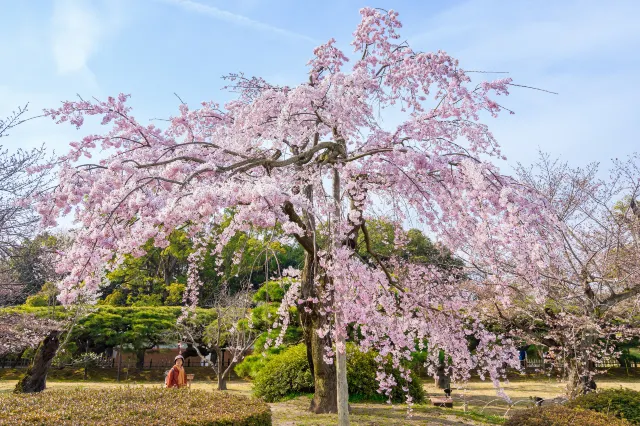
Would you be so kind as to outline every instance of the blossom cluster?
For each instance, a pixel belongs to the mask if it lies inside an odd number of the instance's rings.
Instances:
[[[498,290],[509,286],[514,276],[525,277],[534,289],[542,281],[537,266],[544,262],[540,229],[551,229],[557,220],[537,197],[501,174],[491,159],[501,158],[499,146],[481,117],[486,113],[495,117],[503,108],[492,98],[508,94],[510,78],[476,83],[446,52],[421,53],[398,41],[400,24],[397,12],[364,8],[352,42],[357,58],[348,69],[348,56],[336,47],[334,39],[316,49],[309,65],[309,80],[295,87],[279,86],[239,74],[228,76],[229,88],[239,96],[224,105],[204,101],[197,110],[182,104],[165,129],[139,123],[123,95],[105,100],[65,102],[60,108],[45,111],[52,119],[82,127],[85,118],[98,117],[107,130],[71,143],[69,153],[59,159],[59,186],[40,200],[38,210],[51,227],[61,215],[74,214],[79,230],[72,248],[65,253],[59,267],[66,276],[60,284],[60,299],[64,304],[99,293],[103,270],[116,266],[120,254],[142,255],[141,246],[151,239],[157,247],[164,247],[171,232],[180,227],[205,243],[193,254],[185,302],[194,303],[198,284],[197,269],[207,246],[215,256],[235,234],[253,227],[279,226],[305,248],[309,268],[301,275],[300,284],[292,285],[281,310],[286,325],[287,307],[303,299],[302,312],[326,318],[325,325],[313,331],[336,342],[348,338],[347,328],[358,329],[358,344],[365,350],[374,348],[398,368],[414,349],[428,347],[433,365],[440,349],[450,355],[452,374],[464,380],[474,368],[497,381],[507,365],[514,365],[516,358],[512,343],[487,330],[475,313],[476,297],[468,290],[461,275],[397,258],[379,259],[373,252],[370,261],[359,258],[349,242],[366,233],[366,223],[382,209],[399,230],[406,219],[415,218],[422,227],[463,259],[471,270],[481,271],[483,284],[496,289],[502,304],[509,304],[508,293]],[[392,129],[384,125],[377,111],[401,108],[402,119]],[[225,209],[233,209],[233,219],[220,235],[211,236],[210,225],[220,220]],[[101,149],[110,154],[96,163],[79,163]],[[395,383],[381,373],[380,382],[386,390]],[[469,335],[480,341],[473,352],[468,346]],[[337,348],[327,345],[327,363]],[[339,325],[333,319],[337,314],[344,319]]]

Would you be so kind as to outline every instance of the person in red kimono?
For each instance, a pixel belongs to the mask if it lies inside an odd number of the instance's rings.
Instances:
[[[183,367],[184,359],[182,355],[177,355],[174,360],[174,365],[169,371],[166,377],[165,384],[167,388],[179,388],[183,387],[187,385],[186,375]]]

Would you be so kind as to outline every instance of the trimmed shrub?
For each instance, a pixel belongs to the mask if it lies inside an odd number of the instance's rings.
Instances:
[[[255,380],[259,372],[274,356],[283,352],[289,347],[288,344],[294,344],[300,341],[302,337],[300,328],[291,326],[287,328],[283,341],[285,345],[274,347],[272,346],[262,352],[268,338],[275,339],[279,334],[279,330],[272,330],[268,333],[263,333],[256,341],[254,345],[255,350],[252,354],[247,356],[239,363],[234,367],[234,371],[239,377],[247,379]],[[254,315],[253,320],[254,327],[260,327],[260,321],[256,321],[256,316]],[[255,309],[261,308],[267,305],[262,305]],[[274,317],[277,315],[274,310]]]
[[[591,393],[578,397],[573,400],[568,402],[567,406],[575,408],[581,408],[595,411],[628,420],[631,424],[640,425],[640,392],[622,388],[620,389],[609,389]]]
[[[254,391],[256,395],[263,398],[268,402],[273,402],[289,397],[314,391],[314,383],[308,364],[305,345],[301,344],[289,348],[280,354],[273,356],[259,371],[254,382]],[[376,352],[361,353],[354,345],[348,344],[347,349],[347,377],[350,397],[352,401],[366,400],[383,401],[388,398],[378,392],[379,383],[375,380],[378,366],[375,360]],[[391,393],[392,402],[405,402],[405,392],[401,389],[407,385],[398,372],[389,368],[388,372],[392,373],[398,384]],[[414,403],[424,402],[424,393],[420,379],[412,373],[412,380],[408,387]]]
[[[27,297],[26,302],[25,300],[25,305],[32,307],[47,307],[49,303],[49,298],[46,294],[38,293]]]
[[[306,356],[306,348],[304,344],[291,347],[285,351],[275,356],[265,364],[263,368],[257,373],[254,383],[254,392],[256,396],[264,398],[268,402],[272,402],[284,399],[289,396],[313,392],[314,388],[314,382],[309,367]]]
[[[245,426],[267,426],[272,424],[270,407],[262,401],[220,392],[211,392],[183,389],[144,388],[140,387],[123,387],[114,389],[88,390],[79,389],[67,390],[53,390],[35,394],[0,394],[0,425],[20,426],[25,425],[73,425],[120,426],[136,424],[147,425],[170,425]]]
[[[372,351],[366,352],[361,352],[355,345],[347,344],[347,377],[350,399],[355,400],[373,400],[386,401],[388,397],[378,392],[379,385],[376,379],[378,365],[375,360],[377,353]],[[397,384],[393,389],[391,393],[391,400],[397,403],[406,401],[406,394],[402,389],[407,387],[414,403],[419,403],[424,402],[425,396],[421,380],[415,373],[411,373],[411,382],[407,385],[406,380],[401,377],[399,371],[386,367],[384,371],[388,374],[392,374]]]
[[[627,426],[631,425],[627,421],[589,410],[573,409],[560,405],[553,405],[533,408],[516,412],[505,422],[504,426]]]
[[[267,350],[265,355],[259,352],[246,356],[243,361],[236,365],[234,368],[235,373],[241,378],[255,380],[258,374],[271,359],[276,355],[282,352],[286,348],[282,347],[272,348]],[[261,347],[256,344],[255,347]]]

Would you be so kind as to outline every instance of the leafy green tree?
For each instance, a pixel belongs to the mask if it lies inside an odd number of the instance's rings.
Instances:
[[[109,285],[103,290],[104,303],[116,306],[147,306],[176,305],[176,292],[179,287],[172,284],[185,284],[188,257],[192,250],[192,244],[185,233],[181,231],[175,231],[170,238],[169,245],[163,249],[155,247],[150,241],[141,248],[146,252],[143,256],[137,257],[126,255],[124,260],[120,266],[107,274]]]
[[[254,307],[251,312],[251,316],[254,327],[262,332],[257,338],[254,344],[254,352],[235,367],[235,373],[242,377],[249,377],[254,379],[268,361],[291,345],[299,344],[303,339],[303,332],[301,327],[297,308],[290,308],[289,313],[289,324],[282,338],[281,345],[273,345],[280,337],[281,331],[279,327],[273,328],[274,322],[280,319],[278,312],[283,298],[290,285],[289,280],[280,280],[278,281],[269,281],[263,284],[253,296]]]
[[[447,248],[439,244],[435,244],[418,229],[411,229],[407,231],[394,229],[393,224],[383,219],[368,220],[367,227],[367,235],[361,233],[358,238],[356,250],[363,259],[372,260],[371,255],[367,248],[367,237],[372,252],[377,254],[381,261],[394,256],[399,256],[414,263],[429,264],[435,265],[441,268],[450,270],[462,268],[463,262],[455,257]],[[396,239],[399,237],[406,240],[406,244],[402,244],[402,248],[397,248]]]
[[[64,235],[55,235],[44,233],[23,241],[18,245],[11,248],[6,257],[0,264],[0,275],[5,278],[0,280],[0,286],[4,285],[3,281],[11,281],[14,297],[10,299],[11,304],[19,304],[24,302],[28,297],[38,293],[47,282],[54,282],[61,278],[55,271],[55,264],[56,252],[64,249],[69,242],[69,238]]]
[[[159,344],[171,341],[175,334],[176,319],[175,312],[153,309],[145,309],[137,310],[133,309],[129,318],[129,330],[125,332],[123,337],[127,343],[131,345],[136,354],[137,359],[136,368],[143,369],[145,352]]]
[[[193,243],[184,231],[176,231],[171,234],[168,246],[163,249],[155,247],[150,240],[142,248],[144,255],[137,257],[126,255],[121,265],[107,274],[108,284],[102,291],[103,304],[115,306],[175,306],[181,304],[188,267],[188,259],[193,250]],[[220,254],[220,259],[210,255],[206,255],[199,274],[203,284],[200,294],[199,306],[211,306],[220,287],[224,284],[233,293],[238,291],[249,283],[254,289],[262,285],[272,272],[292,266],[298,268],[303,262],[303,252],[297,243],[283,239],[283,232],[277,227],[268,229],[258,228],[236,233]],[[233,218],[233,212],[229,211],[223,221],[215,226],[212,232],[217,235],[225,229]]]
[[[171,307],[120,307],[102,306],[80,320],[73,333],[73,339],[81,344],[85,342],[98,352],[121,345],[124,350],[130,350],[136,353],[136,368],[143,368],[145,351],[163,343],[174,342],[177,338],[175,331],[177,320],[180,314],[180,309]]]
[[[200,275],[203,282],[201,305],[208,307],[215,298],[220,284],[224,283],[232,293],[246,287],[248,282],[254,290],[258,288],[265,283],[274,272],[283,270],[289,267],[300,268],[303,263],[304,255],[303,250],[294,240],[285,238],[281,228],[277,226],[272,228],[253,228],[248,231],[236,233],[224,247],[221,254],[221,266],[216,268],[215,263],[218,259],[209,256],[205,261]],[[233,217],[233,212],[229,211],[223,221],[212,232],[219,233],[228,227]]]

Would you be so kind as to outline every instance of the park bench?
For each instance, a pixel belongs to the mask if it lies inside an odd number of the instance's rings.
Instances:
[[[430,400],[432,404],[432,405],[436,406],[449,408],[453,408],[453,399],[449,397],[431,397]]]
[[[193,381],[195,374],[186,374],[187,385],[190,389],[191,383]]]

